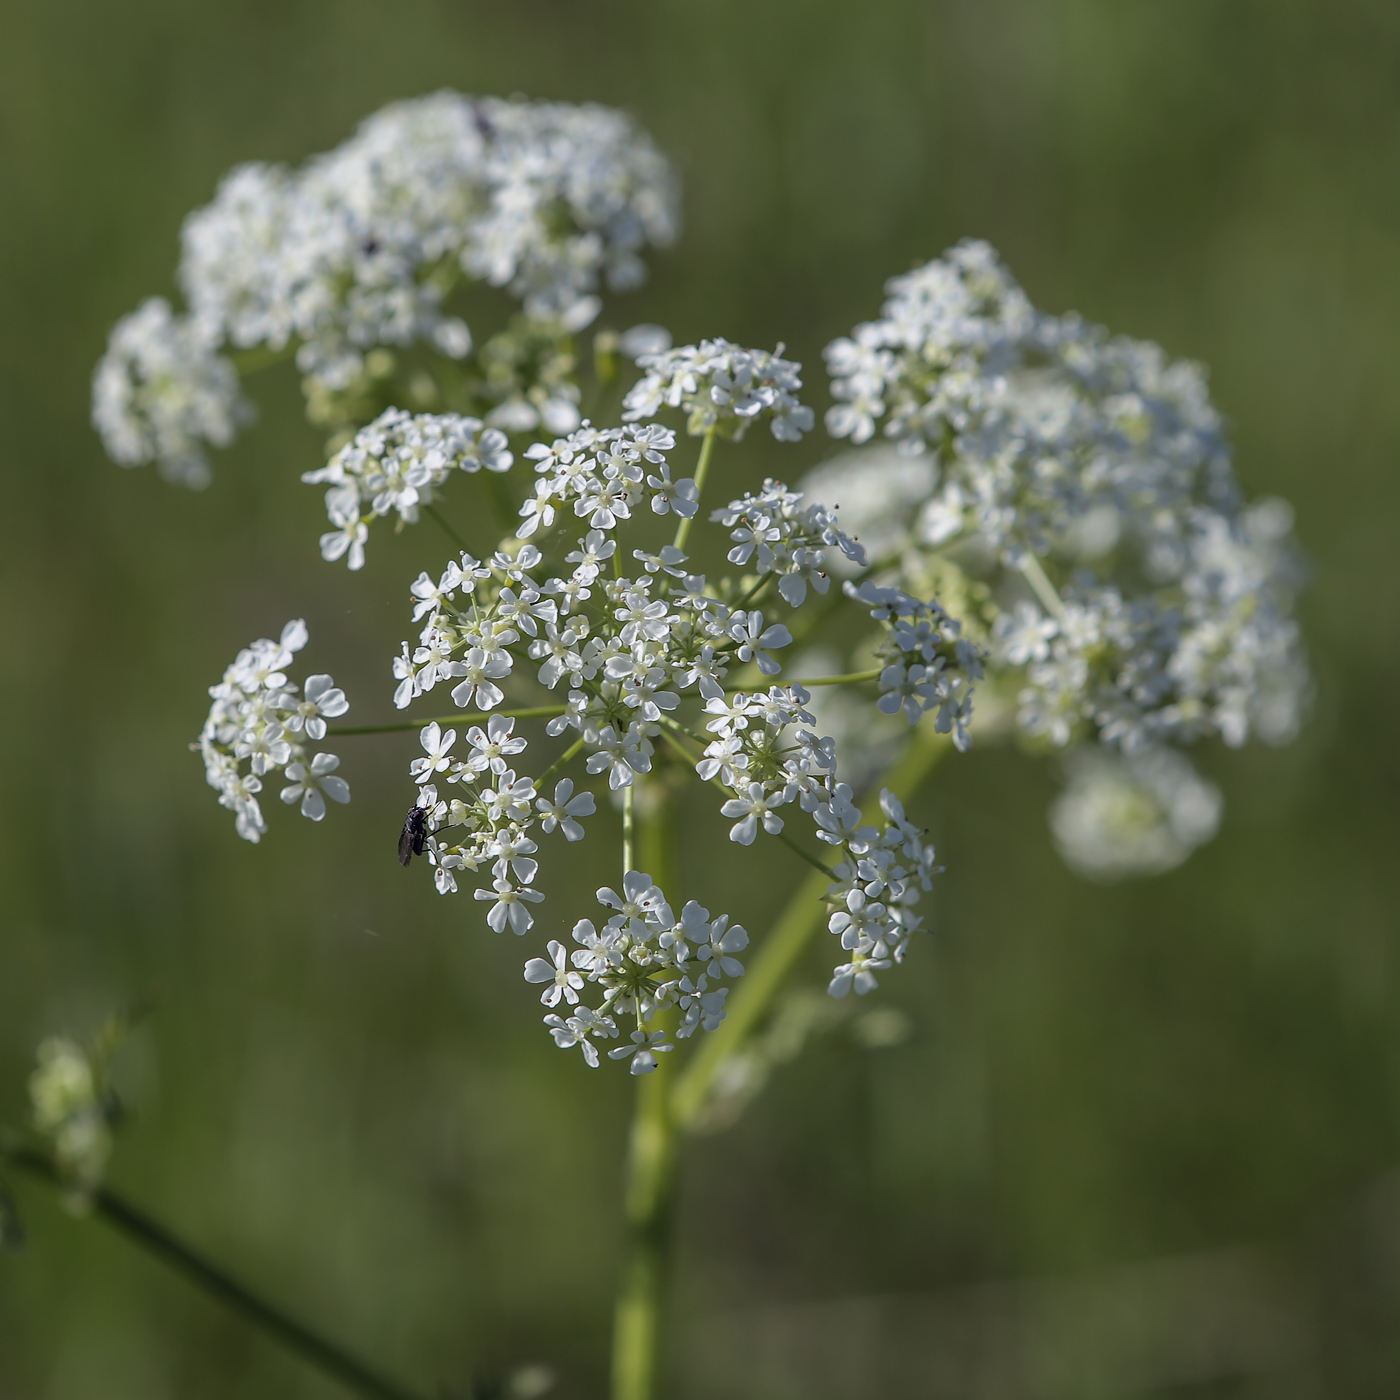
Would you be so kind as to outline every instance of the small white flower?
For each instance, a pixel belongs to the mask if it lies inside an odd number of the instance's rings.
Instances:
[[[869,952],[877,945],[867,940],[864,951],[858,950],[854,953],[850,962],[837,967],[828,988],[829,995],[842,999],[853,987],[857,995],[865,995],[879,986],[873,972],[891,966],[889,958],[870,957]]]
[[[431,722],[420,731],[420,742],[425,752],[425,757],[413,760],[410,764],[410,774],[418,783],[428,781],[433,773],[445,771],[450,765],[450,751],[456,741],[457,733],[453,728],[444,733],[437,722]]]
[[[593,741],[596,750],[586,761],[586,769],[592,775],[608,770],[610,788],[615,790],[632,785],[636,774],[651,771],[651,746],[634,723],[621,737],[612,726],[605,726]]]
[[[557,825],[569,842],[581,840],[586,831],[576,818],[595,814],[596,807],[594,795],[586,791],[574,795],[574,782],[567,778],[559,781],[556,787],[553,800],[541,797],[536,800],[536,807],[542,816],[542,828],[547,833],[551,833]]]
[[[304,732],[309,739],[319,741],[325,737],[327,730],[325,719],[339,717],[348,711],[349,705],[343,691],[335,687],[332,677],[326,674],[308,676],[303,688],[303,697],[282,723],[288,732]]]
[[[469,708],[475,703],[481,710],[490,710],[500,705],[504,699],[504,693],[494,682],[510,674],[512,667],[509,654],[500,650],[489,651],[480,647],[471,647],[462,661],[460,674],[467,677],[451,691],[453,702],[461,708]]]
[[[507,926],[517,935],[523,935],[533,926],[534,920],[524,902],[538,902],[544,899],[544,894],[527,887],[518,887],[505,878],[496,878],[491,891],[478,889],[473,892],[477,901],[495,901],[487,914],[487,925],[496,932],[504,932]]]
[[[782,793],[767,793],[761,783],[749,783],[746,792],[726,802],[721,809],[722,815],[729,818],[739,818],[730,829],[729,839],[740,844],[751,845],[755,839],[758,823],[761,818],[765,832],[776,835],[783,830],[784,822],[772,809],[782,804]]]
[[[720,915],[708,926],[706,941],[700,942],[696,952],[697,959],[706,964],[705,971],[711,975],[742,976],[744,972],[743,965],[733,955],[748,947],[748,937],[744,928],[737,924],[729,926],[728,915]],[[700,910],[701,914],[707,919],[708,911]]]
[[[309,767],[301,762],[291,763],[285,771],[290,783],[280,794],[282,800],[290,805],[300,800],[300,813],[314,821],[321,821],[326,813],[325,797],[343,804],[351,800],[348,782],[333,773],[341,761],[335,754],[322,752],[315,755]]]
[[[608,1052],[609,1058],[616,1060],[631,1057],[630,1074],[637,1075],[652,1073],[657,1067],[656,1054],[672,1051],[674,1047],[666,1041],[665,1031],[648,1032],[638,1030],[631,1033],[631,1044],[618,1047]]]
[[[589,1067],[596,1068],[599,1063],[599,1055],[590,1038],[596,1034],[610,1038],[617,1035],[615,1023],[610,1017],[600,1015],[587,1006],[580,1006],[575,1014],[566,1020],[555,1014],[544,1017],[544,1022],[550,1029],[556,1044],[561,1048],[579,1046]]]
[[[635,871],[627,871],[624,878],[622,895],[610,887],[602,887],[597,892],[598,903],[617,912],[612,922],[638,936],[645,935],[646,921],[650,919],[667,924],[671,923],[671,912],[663,893],[647,874]]]
[[[476,725],[466,731],[466,737],[473,749],[466,761],[468,769],[474,772],[490,771],[499,775],[508,769],[507,758],[523,752],[527,746],[527,740],[513,736],[515,719],[494,715],[489,718],[486,730]]]
[[[766,652],[765,648],[780,648],[791,644],[792,636],[784,624],[775,624],[764,628],[764,614],[756,610],[745,614],[739,614],[728,629],[731,637],[740,643],[737,654],[739,660],[746,662],[754,660],[764,675],[776,675],[782,667]]]
[[[536,957],[526,962],[523,976],[528,983],[549,983],[541,997],[541,1002],[550,1007],[556,1006],[562,997],[571,1007],[579,1002],[579,991],[584,985],[584,976],[568,967],[568,952],[562,943],[551,940],[547,946],[550,962]]]

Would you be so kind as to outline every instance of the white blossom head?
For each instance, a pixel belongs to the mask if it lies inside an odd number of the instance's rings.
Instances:
[[[1278,501],[1246,505],[1234,480],[1227,444],[1198,366],[1169,360],[1157,345],[1117,338],[1079,318],[1038,312],[986,243],[967,243],[890,284],[882,317],[827,347],[837,406],[826,415],[831,432],[864,443],[881,427],[913,468],[902,474],[886,452],[868,448],[821,469],[824,490],[840,485],[885,576],[917,594],[938,580],[942,596],[981,594],[976,613],[991,642],[993,675],[1017,696],[1022,729],[1059,747],[1094,738],[1127,750],[1218,735],[1235,746],[1253,734],[1275,743],[1296,729],[1308,692],[1307,670],[1292,609],[1301,574],[1287,507]]]
[[[204,759],[207,783],[219,794],[219,804],[233,812],[238,835],[256,844],[267,828],[259,800],[264,777],[281,769],[287,781],[279,794],[285,803],[298,805],[302,814],[317,823],[326,816],[326,799],[342,805],[350,800],[350,786],[338,772],[340,758],[326,751],[311,753],[311,746],[328,736],[327,720],[345,715],[350,705],[329,674],[311,674],[300,687],[286,673],[309,636],[305,621],[297,619],[286,624],[277,640],[262,638],[240,652],[217,685],[210,688],[211,706],[199,739],[193,746]]]
[[[165,478],[197,490],[208,484],[210,476],[205,450],[207,446],[227,447],[241,424],[251,416],[251,407],[239,392],[237,373],[195,322],[178,317],[164,298],[152,298],[113,327],[107,351],[94,372],[92,419],[110,457],[125,467],[155,462]]]
[[[527,324],[515,327],[481,367],[484,393],[507,431],[545,426],[566,431],[578,422],[566,366],[534,366],[532,383],[519,383],[508,362],[514,354],[551,356],[548,348],[597,317],[602,289],[625,290],[644,280],[643,250],[671,243],[677,224],[677,185],[666,159],[630,116],[606,107],[469,97],[446,91],[384,107],[339,147],[294,169],[255,162],[233,169],[211,201],[184,222],[179,279],[190,314],[179,318],[159,299],[121,323],[96,378],[94,416],[110,452],[118,462],[160,460],[171,475],[198,480],[201,443],[227,443],[239,419],[235,371],[219,350],[257,351],[263,359],[294,351],[315,421],[351,428],[376,410],[355,416],[375,379],[386,372],[385,348],[423,344],[451,361],[472,352],[474,335],[450,301],[473,282],[503,288],[522,305]]]
[[[798,441],[814,422],[812,410],[801,404],[796,395],[801,388],[800,364],[782,358],[782,345],[774,352],[745,348],[720,338],[637,357],[637,365],[646,372],[624,398],[624,420],[628,422],[654,418],[668,409],[680,409],[686,416],[688,433],[698,436],[713,430],[737,441],[752,422],[765,417],[775,438],[781,441]]]

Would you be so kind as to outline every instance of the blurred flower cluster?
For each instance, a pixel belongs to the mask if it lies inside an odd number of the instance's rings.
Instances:
[[[473,349],[473,332],[449,306],[455,293],[473,282],[501,288],[523,305],[524,320],[482,348],[477,396],[499,401],[515,426],[535,427],[529,392],[558,376],[559,338],[588,324],[600,310],[599,287],[624,290],[644,280],[641,249],[671,243],[676,231],[676,187],[666,159],[628,116],[605,107],[470,97],[447,91],[385,107],[339,147],[296,170],[256,162],[238,167],[224,179],[213,202],[186,219],[179,279],[189,311],[179,316],[160,298],[118,323],[95,378],[94,421],[115,460],[130,465],[157,460],[168,475],[196,486],[208,480],[204,445],[225,445],[246,413],[230,353],[295,354],[315,420],[342,427],[375,381],[392,374],[394,359],[383,348],[427,345],[448,361],[464,361]]]
[[[113,1146],[113,1133],[123,1113],[110,1079],[110,1063],[131,1029],[128,1018],[120,1015],[109,1018],[89,1041],[82,1042],[69,1035],[52,1035],[40,1043],[28,1086],[33,1129],[51,1146],[53,1164],[63,1185],[67,1206],[78,1213],[87,1210],[104,1177]]]
[[[1235,747],[1254,737],[1281,744],[1295,735],[1309,696],[1309,677],[1292,605],[1303,574],[1285,502],[1246,502],[1234,479],[1227,445],[1198,366],[1169,360],[1156,345],[1115,337],[1073,315],[1053,316],[1035,309],[988,244],[967,241],[915,272],[891,280],[882,315],[826,349],[836,404],[826,415],[831,433],[865,444],[879,429],[894,445],[847,452],[811,474],[802,485],[840,503],[883,577],[917,593],[936,591],[989,646],[989,681],[1023,735],[1059,750],[1087,743],[1120,753],[1075,765],[1072,792],[1083,811],[1087,791],[1098,790],[1103,812],[1147,774],[1177,773],[1185,760],[1162,750],[1214,736]],[[1085,855],[1086,826],[1071,840],[1058,816],[1059,843],[1077,867],[1103,874],[1166,869],[1215,831],[1216,819],[1160,827],[1156,844],[1127,841],[1096,863]]]

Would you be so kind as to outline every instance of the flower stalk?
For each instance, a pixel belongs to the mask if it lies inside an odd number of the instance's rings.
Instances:
[[[423,1396],[382,1374],[256,1293],[181,1240],[166,1227],[106,1187],[98,1186],[84,1196],[93,1213],[159,1260],[180,1273],[201,1290],[273,1338],[325,1374],[368,1400],[424,1400]],[[37,1179],[64,1189],[68,1183],[47,1156],[32,1149],[0,1143],[0,1160]]]
[[[677,1125],[671,1104],[672,1055],[661,1059],[655,1072],[637,1078],[636,1104],[627,1149],[624,1207],[627,1235],[622,1277],[615,1312],[612,1375],[612,1400],[652,1400],[656,1393],[677,1158]]]

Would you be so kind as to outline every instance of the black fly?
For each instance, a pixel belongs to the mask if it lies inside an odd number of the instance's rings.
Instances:
[[[423,854],[428,833],[427,828],[428,812],[416,805],[409,809],[399,838],[398,855],[401,864],[407,868],[413,856]]]

